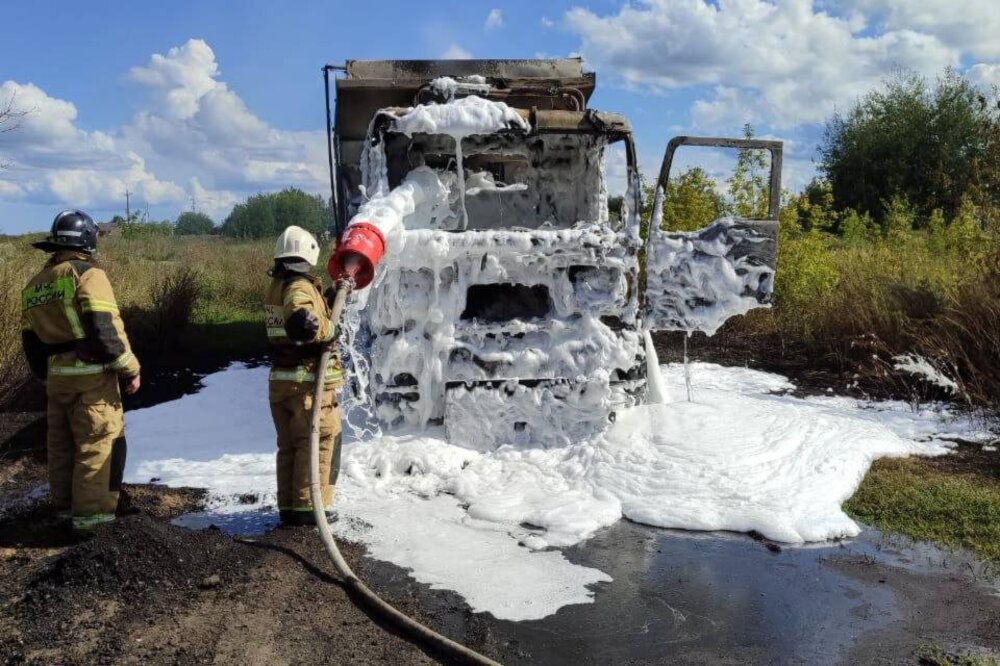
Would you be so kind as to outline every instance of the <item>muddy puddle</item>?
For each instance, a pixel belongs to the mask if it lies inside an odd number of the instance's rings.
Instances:
[[[828,563],[835,560],[887,565],[925,574],[963,565],[931,546],[908,547],[872,530],[849,542],[801,548],[782,548],[778,552],[744,535],[698,534],[656,529],[622,521],[581,545],[564,551],[571,561],[608,572],[615,581],[598,586],[593,604],[570,606],[543,620],[517,623],[498,621],[492,626],[497,641],[509,645],[508,661],[553,664],[670,662],[681,658],[694,663],[785,663],[834,664],[844,662],[862,634],[889,627],[904,610],[890,586],[883,583],[867,583]],[[380,564],[373,564],[368,572],[379,588],[390,580],[400,582]]]
[[[799,548],[776,548],[743,535],[694,533],[657,529],[622,521],[584,543],[563,551],[572,562],[607,571],[615,581],[597,586],[593,604],[565,606],[554,615],[534,622],[491,621],[491,642],[503,646],[505,663],[580,664],[715,663],[850,664],[865,635],[906,630],[899,625],[913,608],[910,600],[901,598],[889,579],[896,575],[926,577],[929,585],[945,584],[941,574],[985,577],[982,567],[965,554],[948,554],[928,544],[915,544],[871,530],[848,542]],[[420,597],[424,605],[441,610],[462,602],[453,595],[432,590],[409,581],[405,573],[389,564],[367,560],[364,574],[376,589],[400,596],[399,586]],[[455,637],[466,633],[466,620],[455,617],[446,630]],[[878,577],[855,575],[853,568],[878,569]],[[982,594],[988,595],[993,586],[982,584]]]
[[[173,520],[173,524],[190,529],[200,529],[217,528],[228,534],[236,536],[249,536],[258,535],[275,528],[279,525],[278,513],[272,509],[231,513],[217,513],[210,511],[201,511],[185,514]]]
[[[460,596],[415,582],[403,568],[367,557],[358,573],[389,600],[415,598],[446,634],[496,653],[504,663],[569,664],[721,663],[832,664],[855,663],[859,652],[873,657],[865,646],[873,641],[901,660],[891,639],[940,628],[942,637],[962,634],[948,631],[949,619],[939,617],[922,627],[909,626],[916,607],[927,600],[913,599],[906,585],[925,589],[928,599],[945,598],[938,588],[968,600],[972,612],[996,613],[1000,606],[997,576],[971,556],[869,529],[853,540],[792,548],[742,534],[690,532],[652,528],[623,520],[587,541],[563,551],[572,563],[598,568],[612,576],[613,582],[594,586],[594,603],[562,607],[556,614],[537,621],[510,622],[471,612]],[[196,529],[213,525],[233,534],[250,534],[273,528],[277,518],[273,510],[220,515],[210,511],[178,517],[174,523]],[[963,645],[989,648],[989,642],[972,636]],[[983,607],[981,601],[993,598],[997,603]],[[968,620],[955,616],[954,625]],[[955,612],[942,606],[940,614]]]

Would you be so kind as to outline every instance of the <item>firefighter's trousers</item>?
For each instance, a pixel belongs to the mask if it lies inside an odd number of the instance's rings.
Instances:
[[[310,492],[310,452],[309,447],[311,416],[313,401],[313,386],[311,382],[295,382],[271,381],[270,386],[270,407],[277,434],[277,471],[278,507],[280,512],[312,512]],[[320,464],[321,486],[324,508],[331,506],[340,463],[341,421],[334,388],[329,385],[324,392],[321,407],[320,436]]]
[[[126,446],[122,404],[117,375],[110,373],[103,373],[75,386],[50,381],[47,390],[47,440],[49,477],[53,507],[57,512],[70,512],[74,528],[84,530],[114,519],[125,466]]]

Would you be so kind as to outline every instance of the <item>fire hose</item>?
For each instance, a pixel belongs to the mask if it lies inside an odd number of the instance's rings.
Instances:
[[[310,432],[310,492],[315,522],[325,549],[332,559],[334,566],[344,585],[359,596],[385,619],[415,641],[460,663],[481,666],[500,666],[500,664],[436,632],[403,613],[382,599],[356,576],[339,551],[326,517],[320,482],[321,473],[319,452],[321,407],[325,384],[325,374],[331,355],[331,347],[325,347],[316,369]],[[354,284],[354,280],[348,277],[337,280],[332,308],[331,320],[336,326],[340,321],[347,297]],[[353,275],[355,271],[346,271],[346,274]]]

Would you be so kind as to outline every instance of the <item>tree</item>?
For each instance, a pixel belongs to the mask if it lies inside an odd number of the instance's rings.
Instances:
[[[608,197],[608,205],[609,217],[611,221],[617,222],[621,221],[624,207],[624,196],[620,195]]]
[[[331,218],[329,208],[319,195],[310,195],[296,188],[289,188],[279,192],[253,195],[243,203],[236,206],[223,223],[222,230],[227,236],[244,239],[254,239],[275,236],[288,226],[297,225],[315,234],[319,234],[327,230]]]
[[[897,221],[901,198],[914,208],[916,220],[928,220],[934,210],[941,209],[949,220],[956,216],[966,195],[972,196],[979,206],[992,206],[1000,202],[1000,118],[996,103],[960,75],[948,69],[932,87],[924,78],[912,73],[901,73],[886,81],[883,89],[870,92],[844,115],[837,114],[827,124],[820,150],[821,168],[832,188],[837,209],[853,208],[861,213],[867,213],[884,226],[891,208]]]
[[[211,234],[215,227],[213,220],[207,215],[203,213],[191,211],[180,213],[175,224],[175,233],[178,235],[202,235]]]
[[[13,94],[5,100],[0,100],[0,134],[11,132],[18,129],[21,121],[28,113],[28,111],[18,109],[15,105],[16,94]],[[0,155],[0,169],[7,168],[10,164]]]
[[[763,219],[768,212],[769,194],[769,181],[767,171],[768,162],[764,150],[750,149],[740,149],[733,176],[728,180],[731,213],[736,216],[751,219]],[[744,125],[744,139],[753,139],[755,135],[752,125],[748,123]]]
[[[832,232],[841,232],[841,214],[834,210],[832,188],[828,182],[820,179],[813,179],[801,193],[792,195],[782,208],[781,218],[786,224],[791,223],[794,231],[810,231],[814,230]]]
[[[694,167],[684,172],[669,181],[664,202],[662,228],[667,230],[688,231],[701,229],[725,214],[726,210],[725,202],[718,190],[717,182],[700,167]]]

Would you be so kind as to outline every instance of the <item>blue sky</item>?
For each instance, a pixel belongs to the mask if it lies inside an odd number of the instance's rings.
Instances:
[[[80,206],[105,219],[122,208],[125,185],[155,218],[171,218],[194,203],[219,218],[248,194],[292,185],[326,194],[320,65],[352,58],[547,57],[581,54],[599,78],[592,106],[625,113],[634,125],[643,171],[654,174],[666,141],[674,134],[732,134],[751,121],[761,134],[787,140],[786,183],[798,188],[814,173],[812,158],[825,117],[856,99],[896,67],[907,67],[931,76],[952,65],[987,86],[1000,80],[1000,20],[991,0],[892,0],[659,0],[568,2],[435,2],[424,5],[394,0],[378,3],[246,0],[241,2],[95,3],[55,2],[8,3],[4,10],[4,37],[0,42],[0,104],[13,97],[15,107],[28,111],[17,131],[0,134],[0,232],[12,233],[45,228],[58,208]]]

